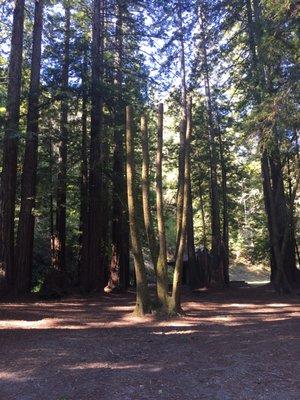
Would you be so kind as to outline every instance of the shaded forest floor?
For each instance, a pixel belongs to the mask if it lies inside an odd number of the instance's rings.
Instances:
[[[183,400],[197,399],[220,400],[227,399],[240,400],[247,399],[286,400],[299,399],[300,343],[296,341],[300,337],[299,314],[299,296],[289,297],[275,295],[268,286],[236,289],[218,293],[203,291],[192,294],[184,293],[184,308],[187,316],[162,322],[151,315],[141,321],[131,316],[134,302],[134,294],[84,298],[77,296],[54,302],[26,302],[17,304],[1,303],[0,308],[0,400],[140,400],[144,399]]]

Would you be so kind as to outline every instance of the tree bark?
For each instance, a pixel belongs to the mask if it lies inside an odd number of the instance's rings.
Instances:
[[[213,109],[208,66],[207,51],[207,42],[205,20],[203,13],[200,12],[199,16],[202,40],[202,49],[204,68],[204,77],[206,101],[207,105],[208,127],[209,154],[210,160],[210,188],[211,210],[211,223],[212,243],[211,254],[212,258],[211,285],[218,287],[223,287],[224,281],[223,261],[221,256],[222,246],[221,237],[220,216],[219,193],[217,170],[218,163],[217,160],[217,153],[216,134],[213,113]]]
[[[167,261],[167,252],[166,237],[164,217],[163,187],[162,179],[163,145],[163,116],[164,112],[163,108],[163,104],[159,104],[157,115],[157,143],[156,166],[156,194],[157,216],[158,230],[159,246],[159,250],[156,269],[157,273],[157,297],[164,310],[167,311],[169,298],[168,293],[168,284]]]
[[[115,78],[114,82],[115,92],[114,119],[114,142],[113,165],[113,206],[112,229],[112,256],[110,264],[108,284],[104,291],[109,292],[116,288],[125,290],[129,284],[129,241],[128,212],[126,188],[125,176],[124,153],[124,142],[125,120],[122,89],[123,75],[123,57],[124,4],[122,0],[116,0],[116,10],[117,18],[116,22],[115,41],[116,50],[115,63]]]
[[[57,190],[56,219],[55,234],[55,247],[54,268],[62,272],[66,273],[66,211],[67,189],[67,167],[68,145],[68,128],[69,98],[69,79],[70,49],[70,21],[71,15],[69,2],[65,2],[65,19],[64,34],[63,57],[61,84],[61,105],[60,128],[60,136],[58,146],[58,167]]]
[[[88,107],[88,61],[87,52],[85,48],[82,71],[82,100],[81,131],[82,135],[81,142],[81,166],[80,189],[80,211],[79,234],[79,248],[78,271],[78,279],[80,284],[83,284],[84,270],[88,266],[86,265],[88,246],[87,240],[88,224],[88,149],[88,134],[87,129]]]
[[[53,162],[54,164],[53,155],[53,148],[52,139],[50,136],[49,141],[49,170],[50,184],[49,205],[49,220],[50,242],[50,250],[51,260],[51,264],[53,267],[55,263],[54,258],[55,260],[55,246],[54,225],[54,209],[53,182]]]
[[[223,265],[224,281],[226,285],[229,285],[230,278],[229,277],[229,229],[228,206],[228,201],[227,178],[227,167],[226,162],[224,156],[224,145],[222,140],[222,136],[220,127],[220,123],[218,120],[218,134],[219,146],[220,160],[222,183],[221,181],[222,191],[222,221],[223,225],[222,234],[222,247],[221,253],[223,261]]]
[[[192,131],[191,117],[192,107],[192,99],[190,99],[188,104],[187,111],[187,125],[185,138],[184,155],[185,153],[183,169],[184,168],[183,174],[181,174],[183,180],[182,184],[184,188],[183,197],[182,220],[181,232],[175,266],[173,281],[172,296],[169,303],[169,310],[170,314],[176,314],[181,313],[181,288],[182,274],[183,260],[184,252],[186,244],[186,234],[188,219],[188,201],[190,178],[190,143]]]
[[[35,0],[35,11],[33,31],[33,41],[31,65],[31,73],[28,103],[27,124],[27,131],[23,169],[21,188],[21,204],[16,244],[15,262],[16,264],[16,289],[18,293],[23,293],[29,291],[31,286],[31,276],[33,257],[34,225],[35,219],[34,211],[36,192],[36,182],[38,154],[39,106],[40,84],[41,54],[42,35],[43,21],[43,0]]]
[[[134,140],[132,107],[127,105],[126,110],[126,155],[127,189],[128,201],[129,221],[131,240],[131,245],[134,261],[136,280],[136,299],[135,314],[141,316],[149,312],[150,312],[150,297],[147,282],[146,272],[138,228],[137,221],[136,198],[134,183],[134,178],[135,172],[134,168],[135,164],[134,159]]]
[[[2,246],[0,250],[1,259],[0,262],[4,265],[6,282],[9,286],[13,286],[14,282],[14,228],[15,208],[16,190],[17,168],[17,159],[19,136],[20,103],[22,70],[22,61],[24,25],[24,0],[15,0],[15,4],[13,16],[12,37],[8,76],[7,106],[4,137],[3,144],[3,159],[2,182],[1,192],[2,218],[2,224],[0,233]]]
[[[141,128],[142,158],[143,158],[142,165],[142,194],[143,212],[145,229],[152,262],[155,270],[156,271],[157,262],[158,258],[158,247],[153,225],[153,220],[151,212],[150,199],[150,182],[149,173],[150,165],[148,140],[148,126],[147,119],[146,115],[142,115],[141,120]]]
[[[92,76],[91,99],[92,104],[91,117],[91,132],[89,174],[89,226],[88,239],[89,247],[87,271],[84,287],[87,291],[103,289],[104,281],[103,256],[101,247],[102,243],[102,219],[101,210],[102,166],[101,149],[103,129],[103,95],[101,86],[103,81],[103,51],[104,29],[104,0],[94,0],[93,5],[92,58]]]
[[[183,213],[182,214],[183,205],[184,189],[183,184],[184,180],[182,174],[184,173],[185,141],[186,130],[187,120],[187,99],[186,76],[185,46],[183,27],[182,4],[182,0],[179,0],[177,6],[178,10],[179,29],[180,63],[181,85],[181,110],[180,133],[179,160],[178,177],[177,205],[176,215],[177,233],[176,246],[176,250],[175,255],[177,255],[181,234],[182,220],[181,220]]]
[[[261,165],[262,171],[265,207],[268,219],[268,226],[270,246],[271,280],[277,287],[281,285],[283,290],[294,281],[298,279],[299,274],[296,266],[295,249],[293,237],[294,233],[289,225],[289,211],[286,200],[280,155],[280,149],[277,134],[277,127],[272,128],[272,148],[268,149],[263,146],[262,151]],[[264,66],[264,59],[261,48],[262,33],[260,5],[257,0],[247,0],[248,33],[249,37],[249,48],[252,59],[252,69],[254,73],[256,85],[268,93],[272,90],[270,79],[266,79],[266,74]],[[261,96],[260,92],[256,90],[254,94],[256,105],[259,106],[261,102]],[[283,267],[288,285],[283,278],[279,282],[277,278],[282,272]],[[281,254],[283,248],[285,252]]]

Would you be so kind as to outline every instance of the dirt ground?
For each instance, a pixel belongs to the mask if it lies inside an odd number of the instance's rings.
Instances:
[[[300,374],[300,351],[299,296],[289,297],[276,295],[267,287],[252,287],[228,290],[218,293],[203,291],[192,294],[185,293],[183,306],[186,313],[184,317],[163,321],[151,316],[141,320],[132,317],[134,294],[84,298],[75,297],[53,302],[27,302],[16,304],[0,303],[0,400],[140,400],[144,399],[165,400],[179,399],[238,400],[295,400],[300,398],[299,378]]]

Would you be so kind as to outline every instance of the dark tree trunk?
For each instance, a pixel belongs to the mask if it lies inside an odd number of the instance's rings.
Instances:
[[[213,115],[213,109],[208,66],[207,51],[207,42],[205,22],[205,16],[201,12],[199,13],[202,42],[202,51],[204,67],[204,77],[206,101],[207,105],[208,127],[209,156],[210,158],[210,188],[211,210],[211,229],[212,237],[211,260],[211,285],[221,287],[224,285],[224,275],[222,254],[222,245],[220,217],[219,192],[217,172],[218,163],[217,156],[217,138]]]
[[[87,258],[88,245],[87,241],[88,221],[88,156],[87,152],[88,146],[88,134],[87,129],[88,107],[88,63],[87,52],[85,49],[82,71],[82,104],[81,127],[82,138],[81,147],[81,167],[80,190],[80,205],[79,240],[79,248],[78,271],[79,284],[83,284],[84,270],[86,267],[85,262]]]
[[[199,269],[196,257],[195,246],[194,232],[193,213],[192,190],[190,181],[188,191],[188,208],[187,213],[188,211],[187,230],[187,251],[188,257],[189,279],[189,284],[192,288],[196,288],[200,286],[200,278]]]
[[[219,143],[220,163],[221,167],[222,187],[222,221],[223,225],[222,234],[222,241],[221,254],[223,261],[223,265],[224,281],[226,285],[229,285],[230,278],[229,277],[229,229],[228,206],[228,200],[227,177],[227,167],[226,162],[224,156],[224,145],[222,139],[222,137],[219,120],[218,123],[218,137]]]
[[[89,172],[89,223],[88,240],[89,246],[88,257],[88,261],[84,287],[87,291],[100,289],[103,287],[104,281],[103,256],[101,247],[102,243],[102,217],[101,213],[102,209],[101,204],[102,172],[101,154],[103,125],[103,95],[101,86],[103,79],[103,53],[104,11],[104,0],[94,0],[93,5],[93,19],[92,42],[92,76],[91,99],[92,106],[91,115],[91,134]]]
[[[176,252],[176,257],[177,255],[178,249],[181,236],[181,232],[182,220],[181,221],[182,216],[184,188],[183,186],[184,184],[183,173],[184,175],[185,140],[187,120],[187,99],[186,76],[186,68],[185,45],[183,29],[182,2],[182,0],[179,0],[177,5],[178,11],[179,28],[180,61],[181,85],[181,110],[180,133],[179,162],[178,175],[178,181],[177,204],[176,219],[177,229]]]
[[[15,261],[16,265],[16,289],[19,294],[30,290],[33,251],[34,229],[34,222],[35,220],[34,211],[36,192],[36,178],[37,172],[38,150],[39,106],[40,82],[41,54],[42,33],[43,21],[43,0],[35,0],[35,12],[33,32],[33,41],[31,67],[31,75],[29,92],[27,122],[27,133],[23,169],[21,189],[21,204],[18,229],[16,243]]]
[[[54,266],[55,264],[55,246],[54,225],[54,210],[53,181],[53,166],[54,162],[53,157],[53,146],[51,136],[49,139],[49,169],[50,185],[49,206],[49,221],[50,241],[50,245],[51,265]]]
[[[54,267],[58,270],[65,273],[66,271],[66,212],[67,182],[67,162],[68,140],[68,130],[69,94],[68,92],[69,88],[70,40],[70,7],[68,3],[65,4],[65,18],[64,37],[63,56],[62,75],[61,88],[62,92],[61,97],[61,110],[60,133],[60,138],[58,146],[59,155],[58,162],[58,173],[56,215],[55,246],[55,263]]]
[[[116,288],[126,289],[129,284],[129,239],[128,212],[126,188],[124,160],[124,144],[125,118],[122,91],[122,86],[123,76],[122,72],[123,66],[123,33],[124,5],[122,0],[116,1],[116,11],[117,15],[115,37],[116,50],[115,65],[116,69],[114,85],[115,87],[114,128],[114,143],[113,166],[113,205],[112,228],[112,256],[110,264],[108,284],[105,291],[110,291]]]
[[[277,288],[286,290],[292,283],[298,279],[298,272],[296,265],[294,234],[291,224],[290,214],[285,193],[281,162],[280,157],[280,149],[277,134],[277,127],[275,126],[272,131],[272,149],[266,149],[264,145],[262,152],[262,169],[264,196],[265,207],[268,219],[268,226],[270,246],[271,281],[275,283]],[[261,48],[262,32],[261,26],[260,5],[257,0],[247,0],[246,4],[247,8],[249,43],[249,47],[252,59],[252,69],[256,78],[255,80],[256,86],[260,86],[265,92],[272,92],[272,83],[270,79],[266,79],[266,75],[264,67],[264,59]],[[256,90],[254,94],[256,104],[259,106],[261,99],[260,93]]]
[[[0,233],[2,246],[0,250],[1,259],[0,261],[3,265],[6,275],[5,275],[8,286],[14,285],[14,228],[15,207],[16,189],[17,167],[17,159],[19,135],[20,101],[21,89],[22,67],[23,36],[24,26],[24,0],[16,0],[14,9],[11,46],[11,51],[9,64],[6,120],[3,144],[3,159],[2,182],[1,192],[2,218],[2,224]]]

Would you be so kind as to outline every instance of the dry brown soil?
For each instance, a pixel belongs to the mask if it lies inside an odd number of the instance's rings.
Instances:
[[[251,287],[212,293],[203,291],[192,294],[185,293],[183,306],[186,313],[184,317],[163,321],[151,316],[141,320],[132,317],[134,294],[84,298],[77,296],[54,302],[38,302],[28,301],[16,304],[0,303],[0,400],[129,400],[156,399],[170,400],[174,399],[243,400],[298,400],[300,396],[299,379],[300,375],[299,310],[299,296],[278,296],[267,287]]]

